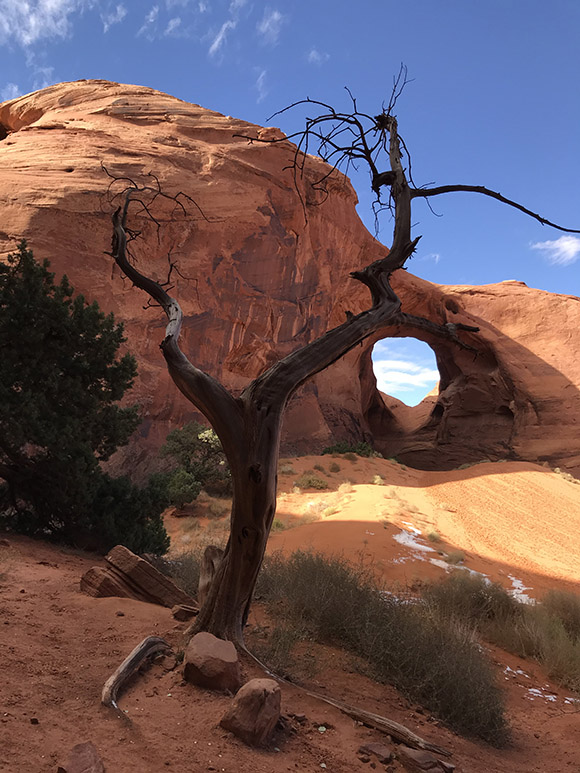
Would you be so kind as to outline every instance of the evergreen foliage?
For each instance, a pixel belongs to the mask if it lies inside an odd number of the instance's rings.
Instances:
[[[171,504],[179,507],[196,499],[202,488],[212,495],[223,496],[231,493],[231,474],[220,441],[214,430],[192,421],[180,429],[174,430],[168,434],[165,445],[161,448],[161,456],[170,457],[179,465],[167,477],[167,489]]]
[[[119,541],[132,549],[145,549],[158,552],[167,549],[167,539],[159,517],[163,495],[151,483],[147,494],[125,479],[113,479],[101,471],[99,462],[107,460],[119,446],[125,444],[139,423],[136,407],[121,407],[116,403],[132,385],[137,366],[132,355],[117,356],[124,339],[122,325],[100,311],[97,303],[88,304],[82,296],[75,296],[66,276],[57,284],[47,262],[38,263],[24,241],[0,268],[0,453],[0,524],[34,536],[56,537],[75,544],[106,550]]]

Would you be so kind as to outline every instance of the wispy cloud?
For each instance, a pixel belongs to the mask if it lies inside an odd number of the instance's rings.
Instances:
[[[106,34],[111,27],[123,21],[127,14],[127,10],[125,6],[121,4],[118,4],[115,9],[107,13],[101,14],[101,18],[103,25],[104,31]]]
[[[563,235],[557,239],[549,241],[532,243],[531,248],[543,252],[548,261],[553,265],[566,266],[573,264],[580,258],[580,238],[569,235]]]
[[[258,93],[258,97],[257,102],[261,103],[268,93],[268,90],[266,82],[267,70],[263,69],[259,74],[256,80],[255,85]]]
[[[275,45],[278,40],[282,26],[285,20],[283,15],[277,10],[266,8],[262,19],[257,25],[257,30],[263,41],[264,42],[270,45]]]
[[[170,36],[176,33],[179,29],[181,25],[181,17],[175,17],[170,19],[164,32],[164,36]]]
[[[12,40],[24,47],[28,47],[42,39],[67,37],[71,31],[71,16],[93,6],[95,0],[0,0],[0,45]]]
[[[157,27],[157,22],[159,14],[159,5],[154,5],[146,15],[143,24],[137,33],[137,36],[145,35],[150,38],[155,34]]]
[[[386,359],[382,360],[374,360],[373,365],[374,372],[377,379],[377,386],[379,390],[393,396],[418,389],[430,390],[440,381],[440,375],[437,369],[429,368],[411,361],[403,360]]]
[[[0,102],[2,102],[14,99],[21,95],[22,93],[17,84],[10,82],[5,85],[0,91]]]
[[[214,57],[220,51],[226,40],[228,33],[236,28],[238,21],[230,19],[223,23],[219,31],[213,40],[211,44],[208,52],[211,57]]]
[[[330,58],[329,54],[318,51],[316,48],[312,48],[309,52],[307,56],[307,61],[311,64],[317,65],[319,66],[325,62]]]

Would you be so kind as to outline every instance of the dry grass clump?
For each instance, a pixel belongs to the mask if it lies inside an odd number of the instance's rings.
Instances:
[[[339,464],[335,462],[332,462],[329,466],[329,470],[331,473],[335,473],[340,472],[341,469]]]
[[[484,578],[462,572],[453,574],[441,582],[428,588],[423,595],[427,604],[444,618],[463,621],[474,625],[485,639],[521,657],[535,659],[542,664],[551,678],[570,690],[580,691],[580,596],[562,591],[549,592],[541,604],[523,604],[515,600],[499,585],[490,583]]]
[[[313,469],[323,473],[324,474],[326,474],[326,471],[323,465],[319,464],[314,464],[313,467]]]
[[[385,482],[381,475],[377,474],[376,476],[375,474],[371,482],[371,483],[375,485],[385,485]]]
[[[445,555],[444,560],[448,563],[452,565],[456,565],[464,563],[465,558],[465,554],[461,551],[451,551]]]
[[[328,489],[328,482],[322,478],[312,470],[308,470],[301,475],[295,482],[294,486],[301,489],[306,488],[313,488],[319,490]]]
[[[354,488],[351,482],[347,480],[340,484],[338,488],[338,495],[344,495],[349,494],[354,492]]]
[[[294,475],[297,473],[296,472],[292,465],[288,463],[283,463],[279,465],[279,473],[283,475]]]
[[[441,542],[441,538],[440,534],[436,531],[432,531],[427,534],[427,536],[428,540],[433,543],[437,543]]]
[[[418,701],[457,731],[476,736],[495,744],[503,743],[507,736],[501,692],[496,685],[491,667],[473,640],[471,629],[434,614],[426,604],[406,604],[395,596],[381,595],[371,575],[363,567],[354,567],[340,559],[299,551],[287,560],[279,555],[268,558],[260,575],[257,592],[266,601],[272,619],[280,618],[307,637],[342,648],[361,659],[368,674],[379,681],[393,684],[414,701]]]

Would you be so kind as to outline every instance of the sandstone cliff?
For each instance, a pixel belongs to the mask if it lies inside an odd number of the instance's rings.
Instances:
[[[0,255],[8,253],[23,236],[39,257],[49,257],[56,274],[67,273],[74,287],[125,322],[129,348],[139,357],[139,376],[131,398],[142,404],[143,427],[118,462],[123,469],[143,470],[169,430],[192,417],[191,407],[168,379],[158,347],[165,323],[157,309],[143,310],[145,299],[114,270],[109,257],[111,204],[106,194],[110,180],[101,168],[142,181],[151,170],[167,191],[184,191],[202,207],[205,218],[191,205],[189,218],[164,223],[159,236],[145,223],[139,224],[148,238],[138,254],[143,269],[161,280],[166,274],[168,253],[179,262],[180,275],[173,274],[174,292],[186,313],[183,348],[196,363],[236,391],[271,362],[342,321],[347,310],[358,312],[367,304],[366,290],[348,277],[349,272],[379,257],[386,249],[368,233],[355,212],[356,196],[348,181],[338,174],[330,178],[325,195],[309,184],[326,173],[321,160],[309,158],[304,179],[296,184],[288,167],[295,147],[286,141],[271,145],[250,142],[241,135],[257,136],[262,129],[147,88],[97,81],[82,81],[57,85],[0,105]],[[478,357],[417,333],[435,349],[441,376],[439,396],[426,403],[410,422],[377,392],[370,358],[372,339],[304,386],[288,408],[285,448],[302,452],[319,450],[334,438],[373,436],[378,448],[417,466],[444,468],[484,458],[524,458],[580,469],[580,344],[575,332],[580,328],[580,300],[548,293],[511,282],[482,287],[437,286],[400,271],[394,283],[407,311],[443,322],[460,321],[481,326],[481,333],[469,341],[481,350]],[[385,329],[384,335],[401,335],[401,330]]]

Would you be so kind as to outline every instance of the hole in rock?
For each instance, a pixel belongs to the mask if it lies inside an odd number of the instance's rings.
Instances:
[[[5,126],[0,123],[0,141],[4,140],[7,136],[8,132]]]
[[[372,352],[373,369],[377,382],[377,389],[384,394],[395,398],[410,407],[415,407],[439,385],[440,376],[434,351],[425,342],[409,337],[400,338],[387,338],[376,342]]]

